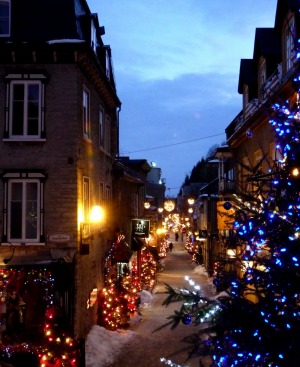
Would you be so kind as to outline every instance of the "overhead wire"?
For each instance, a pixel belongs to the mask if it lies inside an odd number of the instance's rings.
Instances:
[[[180,145],[193,142],[210,138],[220,136],[225,134],[223,133],[218,133],[220,134],[216,134],[204,137],[194,139],[180,142],[159,146],[148,148],[132,151],[128,152],[128,154],[129,154],[146,151],[159,149],[168,147]]]

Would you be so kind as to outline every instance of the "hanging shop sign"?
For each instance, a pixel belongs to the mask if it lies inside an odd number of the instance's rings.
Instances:
[[[133,219],[132,222],[132,237],[137,237],[144,238],[149,237],[150,223],[150,221],[149,220],[139,219]]]

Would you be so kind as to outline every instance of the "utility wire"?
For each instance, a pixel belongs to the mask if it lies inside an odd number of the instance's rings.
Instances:
[[[177,143],[176,143],[165,145],[149,148],[138,150],[128,152],[129,154],[134,153],[146,151],[159,149],[168,147],[173,146],[180,145],[193,142],[196,141],[202,140],[210,138],[220,136],[225,134],[223,133],[219,133],[221,134],[217,134],[200,138],[190,140]]]

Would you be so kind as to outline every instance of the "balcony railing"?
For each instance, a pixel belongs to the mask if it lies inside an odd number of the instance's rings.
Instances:
[[[232,180],[222,179],[219,182],[219,192],[224,193],[230,194],[228,193],[234,193],[236,188],[235,185],[235,181]]]
[[[258,99],[253,99],[246,105],[245,110],[245,120],[247,119],[255,113],[259,106]]]
[[[260,91],[261,99],[263,103],[266,99],[267,99],[272,95],[273,95],[278,88],[281,82],[282,76],[282,64],[279,64],[274,72],[266,81],[263,85]]]

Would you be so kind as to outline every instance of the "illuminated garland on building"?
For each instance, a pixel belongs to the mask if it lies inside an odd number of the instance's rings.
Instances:
[[[1,344],[2,357],[8,362],[13,359],[15,354],[22,352],[36,357],[40,364],[40,367],[78,367],[78,349],[73,340],[67,332],[62,329],[60,314],[60,310],[53,305],[53,291],[54,281],[51,271],[44,269],[33,269],[29,270],[12,268],[10,269],[0,269],[0,305],[6,306],[10,294],[15,293],[18,299],[19,322],[23,324],[23,308],[25,308],[27,292],[34,283],[40,283],[44,291],[43,300],[46,306],[44,318],[44,336],[41,334],[41,341],[38,345],[32,342],[20,343],[15,340],[8,339],[9,345]],[[4,334],[3,343],[6,339]]]

